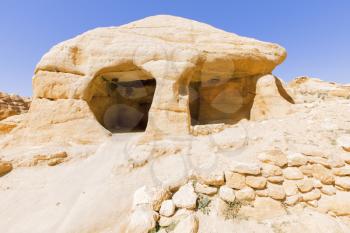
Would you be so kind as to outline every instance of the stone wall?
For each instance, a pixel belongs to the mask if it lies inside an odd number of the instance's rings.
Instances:
[[[156,228],[162,232],[198,232],[198,213],[207,215],[212,214],[226,218],[235,218],[241,214],[240,209],[246,206],[255,206],[259,202],[267,204],[272,200],[281,203],[281,207],[288,208],[298,205],[304,207],[313,208],[321,212],[327,213],[333,216],[340,216],[349,214],[350,210],[331,203],[335,201],[328,201],[328,207],[319,206],[319,202],[327,202],[327,197],[336,197],[350,191],[350,160],[333,159],[319,152],[295,153],[286,154],[277,149],[264,152],[258,155],[259,163],[243,163],[233,162],[228,170],[202,176],[195,175],[184,185],[170,189],[162,188],[143,187],[137,190],[134,195],[133,210],[130,216],[129,232],[146,232]],[[141,215],[145,217],[143,224],[139,220]],[[270,212],[278,211],[271,208]]]

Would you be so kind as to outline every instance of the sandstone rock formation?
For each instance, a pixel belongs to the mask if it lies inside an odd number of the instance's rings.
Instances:
[[[37,66],[33,80],[34,98],[30,111],[23,124],[15,133],[17,143],[24,143],[23,132],[29,133],[32,141],[44,143],[57,141],[62,143],[61,135],[65,132],[70,141],[77,143],[89,143],[106,140],[110,132],[119,132],[146,131],[145,141],[170,136],[194,134],[191,126],[218,123],[234,124],[243,119],[259,120],[282,116],[291,112],[292,100],[284,89],[280,80],[271,75],[272,70],[286,58],[286,51],[278,45],[238,36],[192,20],[171,16],[163,15],[150,17],[118,27],[100,28],[88,32],[54,46],[41,60]]]
[[[6,118],[11,116],[20,114],[25,113],[28,111],[30,104],[30,100],[27,98],[23,98],[17,95],[11,95],[1,92],[0,93],[0,121]]]

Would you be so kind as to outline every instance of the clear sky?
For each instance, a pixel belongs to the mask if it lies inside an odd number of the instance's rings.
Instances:
[[[159,14],[169,14],[194,19],[237,34],[277,43],[285,47],[288,52],[288,59],[274,71],[276,75],[287,81],[301,75],[307,75],[331,81],[350,83],[350,0],[239,0],[218,0],[214,1],[206,0],[130,0],[124,1],[114,0],[0,0],[0,91],[15,93],[31,96],[31,80],[34,69],[43,54],[57,43],[75,36],[87,30],[98,27],[119,25],[148,16]]]

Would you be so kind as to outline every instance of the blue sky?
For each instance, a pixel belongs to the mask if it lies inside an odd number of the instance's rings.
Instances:
[[[35,66],[43,54],[57,43],[75,36],[87,30],[97,27],[120,25],[145,17],[158,14],[170,14],[194,19],[237,34],[278,43],[286,48],[288,52],[288,59],[275,70],[275,74],[287,81],[301,75],[307,75],[331,81],[350,83],[350,0],[327,1],[323,0],[243,0],[239,1],[231,0],[202,1],[192,0],[131,0],[125,1],[107,0],[0,0],[0,13],[0,91],[15,93],[31,96],[31,80]]]

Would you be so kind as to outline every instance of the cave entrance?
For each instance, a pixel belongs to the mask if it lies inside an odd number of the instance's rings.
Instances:
[[[250,111],[252,107],[255,95],[256,79],[250,78],[210,78],[205,80],[191,80],[189,87],[189,103],[191,118],[191,125],[220,124],[218,123],[234,124],[243,119],[250,119]]]
[[[156,86],[156,79],[147,76],[140,71],[130,71],[128,72],[117,72],[104,74],[95,79],[93,86],[95,93],[91,99],[90,106],[98,121],[107,129],[113,133],[130,132],[140,132],[145,131],[148,121],[148,113],[151,107]]]

